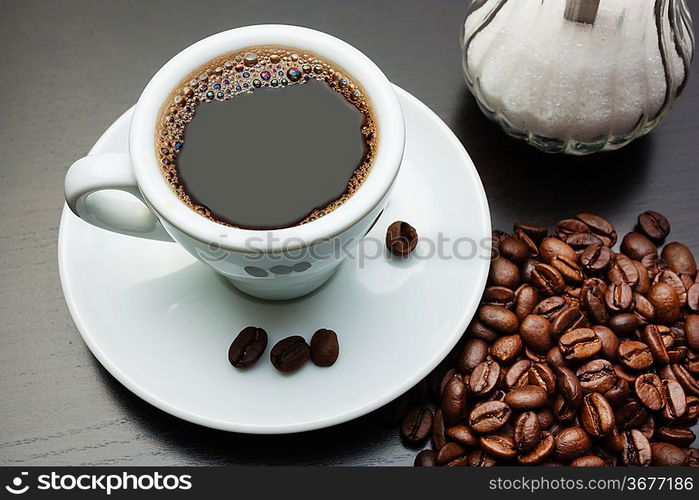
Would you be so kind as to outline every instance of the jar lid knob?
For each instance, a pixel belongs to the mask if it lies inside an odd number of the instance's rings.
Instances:
[[[589,24],[594,24],[597,16],[600,0],[566,0],[566,5],[564,15],[565,19],[574,22]]]

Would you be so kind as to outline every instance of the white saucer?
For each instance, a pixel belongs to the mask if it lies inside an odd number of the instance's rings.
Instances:
[[[367,259],[362,269],[358,259],[345,262],[327,284],[309,296],[289,302],[263,302],[242,294],[173,243],[141,239],[105,231],[81,221],[64,206],[60,229],[58,256],[62,284],[68,307],[81,335],[97,359],[119,381],[138,396],[170,414],[207,427],[246,433],[287,433],[328,427],[364,415],[402,394],[428,374],[457,342],[473,315],[485,285],[489,263],[483,248],[471,259],[412,256],[404,261],[391,260],[382,247],[379,258]],[[452,240],[465,236],[479,244],[490,236],[490,219],[486,197],[475,167],[460,142],[440,119],[420,101],[397,87],[407,122],[407,154],[389,205],[369,235],[382,241],[388,224],[399,219],[411,222],[423,238],[416,253],[423,256],[428,252],[426,238],[436,241],[440,232]],[[309,362],[296,373],[284,376],[271,367],[268,351],[277,340],[296,333],[308,339],[321,326],[337,331],[342,352],[335,366],[320,369]],[[258,363],[246,372],[234,369],[227,360],[227,350],[236,333],[247,325],[262,326],[270,335],[268,348]],[[126,152],[130,109],[103,134],[90,153]],[[467,244],[459,246],[463,256],[469,249]]]

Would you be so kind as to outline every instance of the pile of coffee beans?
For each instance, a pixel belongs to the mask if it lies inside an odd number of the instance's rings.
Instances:
[[[310,359],[318,366],[323,367],[333,366],[339,355],[339,342],[335,332],[327,329],[318,329],[312,337],[310,346],[303,337],[296,335],[285,338],[276,343],[271,350],[270,355],[271,364],[278,370],[287,373],[296,371]],[[230,346],[228,354],[229,362],[235,367],[241,369],[247,368],[255,364],[263,354],[267,346],[268,340],[267,332],[260,327],[248,326],[239,333]]]
[[[639,216],[636,230],[622,237],[618,253],[612,249],[617,242],[616,228],[605,218],[585,212],[559,222],[550,236],[546,227],[533,224],[515,224],[512,233],[493,231],[494,257],[480,307],[463,338],[449,357],[413,390],[384,408],[385,421],[400,422],[400,434],[407,446],[422,447],[429,437],[432,447],[418,453],[414,465],[489,466],[500,464],[594,466],[699,465],[699,450],[690,447],[696,437],[692,429],[699,417],[699,280],[695,258],[685,245],[673,241],[660,249],[671,229],[665,216],[649,210]]]

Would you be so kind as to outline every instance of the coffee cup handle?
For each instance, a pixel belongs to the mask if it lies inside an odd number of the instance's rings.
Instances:
[[[138,188],[132,165],[128,154],[120,153],[106,153],[86,156],[73,163],[67,172],[64,185],[65,200],[72,212],[85,221],[100,228],[127,235],[163,241],[172,241],[156,216],[146,204]]]

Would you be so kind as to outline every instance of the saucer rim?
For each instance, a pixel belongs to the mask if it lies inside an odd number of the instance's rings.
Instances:
[[[125,372],[113,363],[91,336],[71,291],[71,278],[67,275],[66,232],[64,228],[68,217],[74,216],[65,203],[59,224],[58,249],[59,276],[63,293],[68,309],[81,337],[94,356],[109,373],[132,393],[157,408],[169,414],[191,423],[218,430],[248,434],[259,434],[270,435],[312,431],[342,424],[363,416],[385,405],[406,392],[431,372],[448,354],[459,341],[476,312],[482,292],[485,288],[489,269],[489,261],[483,261],[485,265],[479,267],[476,272],[477,277],[472,284],[479,293],[473,295],[469,303],[464,304],[463,313],[456,330],[447,337],[442,345],[442,349],[436,352],[417,370],[400,385],[378,397],[373,398],[362,405],[335,415],[286,423],[262,424],[255,424],[236,422],[208,417],[172,404],[150,391],[144,389]],[[492,226],[487,196],[480,177],[473,161],[461,142],[440,117],[425,104],[413,95],[394,84],[395,89],[401,99],[409,100],[428,115],[465,159],[468,172],[479,195],[478,202],[485,217],[484,224],[487,235],[491,234]],[[94,154],[106,139],[106,133],[133,112],[134,105],[111,123],[92,147],[89,154]]]

